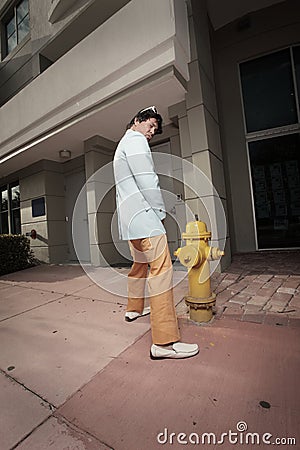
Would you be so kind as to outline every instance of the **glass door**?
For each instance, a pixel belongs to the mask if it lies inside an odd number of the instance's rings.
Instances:
[[[275,248],[287,248],[300,247],[300,133],[295,133],[274,138],[264,139],[248,143],[252,181],[258,248],[262,249]]]

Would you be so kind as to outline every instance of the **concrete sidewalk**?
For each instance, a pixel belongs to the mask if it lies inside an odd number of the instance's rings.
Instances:
[[[160,448],[195,448],[260,448],[267,444],[262,442],[264,433],[272,434],[264,437],[272,443],[282,438],[280,448],[300,448],[299,418],[300,414],[298,372],[300,368],[299,340],[300,334],[300,253],[295,252],[273,252],[237,255],[227,272],[213,275],[212,280],[217,296],[216,316],[210,324],[200,326],[189,322],[185,304],[181,300],[187,289],[185,272],[175,271],[175,298],[183,340],[199,343],[200,355],[185,361],[151,361],[148,354],[151,341],[148,316],[129,324],[124,321],[126,298],[103,290],[78,266],[40,266],[0,277],[0,423],[0,449],[81,449],[146,450]],[[116,274],[122,274],[126,284],[126,269],[116,269]],[[293,446],[289,438],[295,438],[298,442]],[[102,275],[106,276],[106,269],[101,269]]]

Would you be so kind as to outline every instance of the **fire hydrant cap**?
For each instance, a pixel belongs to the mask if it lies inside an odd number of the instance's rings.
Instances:
[[[207,232],[207,228],[205,223],[200,221],[195,221],[193,222],[188,222],[186,226],[186,232],[190,234],[199,234],[205,232]]]
[[[195,221],[191,222],[188,222],[186,226],[186,232],[182,234],[183,239],[204,238],[209,238],[211,237],[211,233],[207,231],[207,228],[205,223],[201,221]]]

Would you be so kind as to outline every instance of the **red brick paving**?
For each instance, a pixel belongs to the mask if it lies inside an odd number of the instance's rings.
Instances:
[[[231,266],[222,274],[214,273],[212,277],[212,288],[217,295],[216,302],[216,319],[220,319],[223,315],[239,320],[271,325],[284,326],[300,326],[300,251],[279,251],[250,253],[234,255]]]

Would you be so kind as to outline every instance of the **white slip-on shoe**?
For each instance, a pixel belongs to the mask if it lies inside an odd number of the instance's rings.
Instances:
[[[179,359],[188,358],[197,355],[199,351],[199,348],[197,344],[192,344],[177,342],[173,344],[168,346],[161,346],[153,344],[151,347],[150,354],[151,359],[155,360],[159,359],[167,359],[165,358],[174,359]]]
[[[145,307],[142,313],[139,313],[134,311],[130,312],[126,312],[125,315],[125,321],[130,322],[134,321],[135,320],[140,317],[146,316],[146,315],[150,314],[150,305],[149,307]]]

